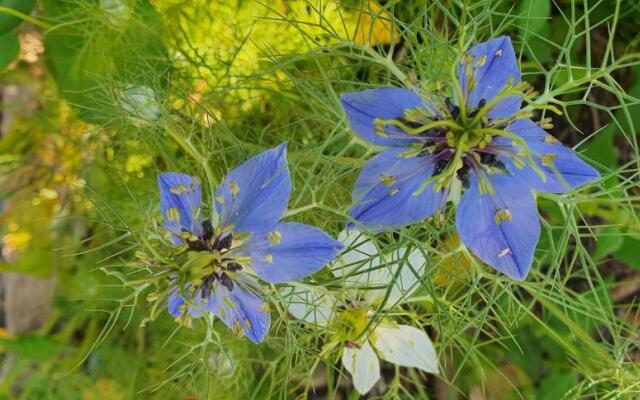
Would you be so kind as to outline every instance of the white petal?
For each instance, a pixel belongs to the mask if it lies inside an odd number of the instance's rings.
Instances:
[[[426,267],[426,260],[420,250],[414,249],[411,253],[407,254],[406,248],[400,248],[389,255],[381,256],[378,263],[379,267],[375,277],[376,283],[381,289],[366,292],[366,296],[368,303],[376,303],[384,300],[387,290],[391,286],[390,292],[386,302],[387,307],[391,307],[400,301],[409,297],[419,286],[419,281],[423,275]]]
[[[296,318],[311,324],[325,326],[330,319],[334,316],[335,303],[335,299],[330,295],[297,287],[284,287],[281,292],[285,298],[285,303],[288,307],[288,311]]]
[[[342,362],[346,370],[351,374],[354,387],[359,393],[363,395],[370,391],[373,386],[380,379],[380,367],[378,358],[367,340],[363,345],[359,348],[345,347],[342,357]]]
[[[391,290],[386,305],[392,306],[415,291],[426,267],[426,260],[420,250],[415,249],[407,255],[407,248],[400,248],[388,254],[379,254],[375,244],[364,234],[355,230],[344,230],[338,236],[338,240],[344,244],[346,249],[331,267],[335,276],[344,278],[347,289],[357,289],[364,294],[367,303],[376,303],[381,301],[385,298],[387,291]]]
[[[435,349],[431,341],[425,332],[414,327],[403,325],[397,327],[377,327],[374,332],[373,344],[383,359],[390,362],[401,366],[418,368],[430,373],[438,374],[438,363]]]
[[[370,268],[371,261],[375,259],[378,251],[374,243],[370,240],[368,236],[358,231],[352,230],[343,230],[338,236],[337,240],[344,244],[345,249],[341,254],[337,261],[332,264],[332,270],[335,276],[340,277],[346,277],[346,280],[351,283],[366,283],[368,279],[367,272]]]

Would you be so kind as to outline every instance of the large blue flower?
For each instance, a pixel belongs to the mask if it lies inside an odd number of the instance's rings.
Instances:
[[[453,98],[445,98],[433,93],[420,95],[412,90],[399,88],[382,88],[342,94],[341,101],[352,129],[365,140],[384,149],[361,170],[352,194],[353,204],[350,214],[363,226],[374,232],[392,230],[424,219],[443,207],[448,198],[458,198],[460,190],[464,190],[457,209],[456,226],[462,241],[482,261],[515,279],[524,279],[529,271],[540,232],[540,224],[533,192],[562,193],[598,179],[599,173],[543,130],[549,121],[533,122],[531,113],[521,109],[522,98],[530,95],[531,87],[522,82],[513,47],[509,38],[504,36],[480,44],[470,49],[457,66],[457,82],[453,82]]]
[[[282,145],[258,155],[229,172],[216,192],[215,205],[220,220],[216,227],[203,214],[200,184],[188,175],[177,173],[163,173],[158,178],[162,214],[174,243],[185,247],[191,257],[193,267],[192,278],[180,287],[176,286],[169,296],[168,307],[171,314],[178,317],[187,313],[194,318],[207,311],[213,313],[238,334],[245,333],[254,343],[262,342],[271,324],[267,305],[259,295],[259,285],[256,276],[268,282],[277,283],[300,279],[313,273],[335,258],[343,246],[317,228],[298,223],[279,221],[287,207],[291,190],[291,182],[286,160],[286,144]]]

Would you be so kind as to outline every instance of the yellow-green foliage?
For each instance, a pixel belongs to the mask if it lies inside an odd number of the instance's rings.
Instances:
[[[154,4],[164,15],[173,48],[176,66],[189,76],[194,93],[189,96],[190,101],[198,101],[202,96],[224,87],[224,98],[216,102],[247,108],[253,106],[266,92],[260,89],[269,89],[284,81],[284,75],[274,71],[272,75],[253,77],[257,72],[268,67],[273,58],[302,52],[346,40],[374,45],[390,43],[396,35],[387,12],[376,2],[363,3],[361,7],[347,8],[336,3],[317,0],[307,1],[298,0],[290,1],[279,0],[261,3],[238,0],[229,0],[212,2],[207,0],[184,1],[176,0],[154,0]],[[222,104],[214,113],[228,111]]]

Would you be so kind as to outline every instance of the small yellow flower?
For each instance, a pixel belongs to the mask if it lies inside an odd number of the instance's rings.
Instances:
[[[19,230],[5,234],[2,238],[2,257],[10,262],[14,262],[22,251],[26,250],[25,249],[31,241],[32,235],[28,232],[24,230]]]

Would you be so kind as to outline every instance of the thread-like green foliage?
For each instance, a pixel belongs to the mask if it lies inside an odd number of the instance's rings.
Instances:
[[[638,314],[636,300],[618,296],[619,288],[637,284],[637,275],[619,273],[640,268],[633,256],[640,248],[640,157],[637,132],[640,121],[640,55],[636,32],[628,26],[640,22],[626,1],[598,1],[386,1],[380,9],[355,1],[335,2],[293,1],[290,7],[258,1],[227,1],[219,14],[210,2],[154,2],[156,12],[144,1],[126,2],[132,9],[122,24],[109,18],[92,2],[73,0],[61,13],[45,0],[43,14],[52,27],[45,50],[61,96],[80,108],[78,116],[89,120],[101,136],[100,153],[82,194],[93,206],[80,217],[91,233],[69,252],[99,290],[82,295],[83,305],[59,310],[72,321],[58,334],[52,325],[43,332],[73,350],[74,356],[42,362],[30,386],[45,385],[49,393],[70,391],[62,384],[41,381],[54,369],[74,370],[62,379],[90,388],[89,378],[102,375],[116,381],[129,398],[179,398],[188,394],[200,399],[316,398],[314,393],[331,398],[341,392],[352,393],[337,348],[326,347],[335,332],[296,321],[288,314],[280,285],[265,287],[273,321],[266,342],[258,346],[237,337],[211,315],[194,321],[194,328],[179,327],[166,311],[167,280],[153,278],[167,259],[160,241],[163,231],[155,179],[159,171],[180,171],[200,178],[206,205],[226,171],[260,152],[286,140],[293,190],[286,219],[314,225],[335,236],[350,219],[351,189],[361,167],[378,150],[357,137],[349,128],[338,99],[341,92],[384,86],[415,86],[426,92],[445,88],[454,63],[471,45],[502,34],[511,35],[525,79],[539,92],[533,103],[554,106],[562,115],[542,110],[538,117],[553,117],[553,134],[599,169],[603,177],[598,183],[564,195],[538,194],[543,233],[527,280],[518,283],[482,264],[455,240],[454,208],[448,207],[443,219],[432,218],[397,231],[372,237],[382,254],[404,247],[419,250],[429,261],[419,287],[398,307],[377,306],[371,325],[388,318],[426,329],[439,352],[440,376],[386,366],[384,384],[372,392],[383,398],[462,398],[472,393],[490,398],[633,398],[640,393]],[[122,103],[122,92],[141,85],[152,89],[154,118],[143,118]],[[293,285],[343,297],[344,280],[325,270]],[[232,24],[222,16],[233,17],[235,39],[218,43],[216,33]],[[88,62],[101,67],[70,80],[60,72],[89,68]],[[69,337],[74,330],[86,330],[86,338],[75,342]],[[376,29],[383,29],[389,40],[372,39]],[[371,28],[355,28],[359,21],[369,21]],[[63,299],[77,297],[66,289]],[[74,41],[57,43],[67,34]],[[355,17],[365,11],[370,18]],[[399,268],[413,268],[402,261]]]

